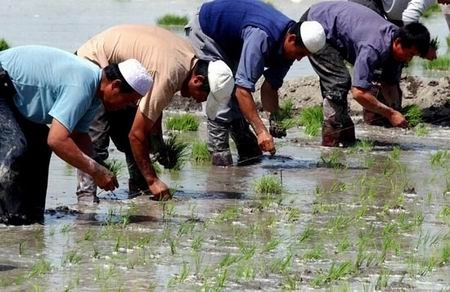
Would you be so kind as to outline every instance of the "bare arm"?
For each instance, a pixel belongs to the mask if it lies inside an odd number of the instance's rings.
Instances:
[[[149,155],[148,135],[152,132],[155,123],[142,114],[142,113],[138,108],[129,136],[131,148],[136,162],[149,187],[149,188],[153,195],[158,196],[163,196],[170,195],[169,189],[158,177],[151,163]]]
[[[256,105],[254,101],[251,92],[247,89],[236,85],[236,97],[238,101],[240,108],[246,119],[247,119],[254,130],[257,136],[259,145],[262,150],[274,154],[276,150],[275,149],[273,138],[269,133],[263,122],[257,112]]]
[[[118,185],[117,179],[112,173],[89,157],[92,153],[92,144],[90,138],[87,133],[76,133],[70,134],[66,128],[57,120],[53,119],[47,140],[49,147],[62,159],[71,165],[90,175],[98,186],[106,190],[114,190]]]
[[[368,90],[356,87],[352,87],[352,94],[355,100],[365,108],[368,110],[375,112],[387,118],[395,128],[396,127],[407,128],[408,124],[405,118],[401,113],[386,105],[377,100],[375,96]]]

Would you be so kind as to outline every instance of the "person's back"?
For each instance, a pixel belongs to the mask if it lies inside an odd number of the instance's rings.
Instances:
[[[75,129],[86,131],[89,125],[88,120],[93,117],[95,110],[100,104],[100,99],[94,98],[101,79],[101,71],[98,67],[67,52],[58,49],[41,46],[19,46],[0,52],[0,64],[8,73],[12,80],[17,93],[14,98],[15,105],[24,117],[36,123],[49,124],[55,117],[70,131]],[[90,108],[89,116],[85,121],[80,119],[84,116]]]

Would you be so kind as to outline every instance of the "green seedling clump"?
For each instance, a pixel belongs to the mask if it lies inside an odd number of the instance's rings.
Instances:
[[[191,114],[179,114],[169,117],[166,121],[166,128],[170,130],[189,131],[197,131],[200,123],[198,117]]]
[[[444,55],[444,56],[437,57],[436,59],[428,61],[429,62],[424,62],[425,66],[426,69],[431,70],[449,70],[450,66],[450,58],[448,55]]]
[[[436,51],[439,47],[439,41],[438,37],[435,37],[431,39],[430,43],[430,47],[434,48]]]
[[[313,106],[311,107],[305,108],[301,111],[300,115],[299,124],[303,126],[304,126],[304,130],[307,135],[313,136],[313,137],[318,135],[322,126],[323,120],[323,114],[322,107],[320,106]]]
[[[167,14],[163,16],[158,18],[157,20],[157,24],[161,26],[183,26],[187,24],[188,22],[188,17],[186,16],[181,16],[173,14]]]
[[[174,165],[173,169],[178,170],[180,170],[184,165],[187,160],[188,155],[187,146],[188,148],[188,143],[186,142],[180,141],[176,135],[172,136],[170,136],[165,142],[165,149],[167,157],[171,160],[171,164]]]
[[[436,3],[432,5],[426,10],[424,12],[422,15],[423,18],[427,18],[431,16],[433,14],[441,11],[441,8],[439,4],[437,3]]]
[[[208,149],[207,144],[206,142],[202,141],[195,141],[192,146],[191,159],[197,163],[210,162],[211,160],[211,155]]]
[[[265,175],[260,178],[260,179],[256,181],[254,185],[254,189],[257,193],[262,194],[281,194],[282,192],[282,184],[280,180],[274,176],[272,175]]]
[[[1,40],[0,38],[0,51],[2,51],[10,48],[10,47],[6,40],[2,38]]]
[[[422,115],[422,110],[418,105],[414,104],[406,106],[402,109],[402,111],[406,119],[411,127],[414,127],[423,122],[422,118],[423,114]]]
[[[119,160],[115,159],[111,159],[106,161],[105,162],[105,167],[109,170],[116,176],[118,176],[124,168],[125,167],[123,162]]]

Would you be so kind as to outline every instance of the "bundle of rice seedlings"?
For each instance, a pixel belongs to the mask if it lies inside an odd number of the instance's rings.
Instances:
[[[10,47],[6,40],[2,38],[1,40],[0,38],[0,51],[2,51],[10,48]]]
[[[161,154],[158,159],[158,162],[162,165],[167,169],[171,169],[180,170],[184,165],[188,159],[188,150],[187,152],[188,143],[179,140],[177,136],[173,135],[164,141],[164,145],[165,144],[161,150]]]
[[[109,159],[104,162],[106,168],[112,172],[116,177],[121,173],[125,166],[123,162],[117,159]]]
[[[179,114],[168,117],[165,123],[167,129],[169,130],[190,131],[195,131],[198,129],[200,122],[198,117],[191,114]]]
[[[313,136],[313,137],[318,135],[321,129],[323,122],[323,114],[322,107],[317,105],[317,106],[308,107],[303,109],[300,114],[299,123],[300,125],[304,126],[304,132],[308,135]]]
[[[419,106],[415,104],[410,104],[412,105],[405,106],[402,110],[403,113],[406,119],[411,127],[414,127],[423,122],[422,115],[422,110]]]
[[[199,163],[210,162],[212,158],[207,146],[207,143],[203,141],[195,141],[192,146],[191,158],[194,162]]]

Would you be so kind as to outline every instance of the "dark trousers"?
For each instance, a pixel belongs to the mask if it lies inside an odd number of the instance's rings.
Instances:
[[[48,179],[48,172],[51,154],[51,150],[48,146],[47,139],[49,128],[45,125],[34,123],[23,118],[17,110],[12,104],[12,100],[0,96],[0,222],[7,224],[16,225],[39,223],[43,223]]]

